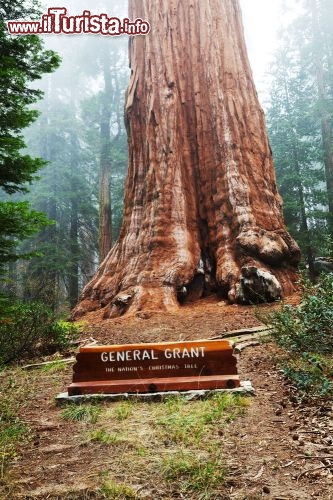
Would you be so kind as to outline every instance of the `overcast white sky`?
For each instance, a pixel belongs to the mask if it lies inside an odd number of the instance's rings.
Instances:
[[[282,0],[240,0],[242,11],[245,34],[248,52],[256,86],[261,100],[264,100],[264,76],[270,61],[272,53],[277,45],[277,30],[281,27],[282,19]]]
[[[277,32],[283,22],[285,22],[285,12],[281,9],[286,0],[240,0],[242,10],[245,33],[248,51],[256,85],[261,102],[265,101],[265,93],[264,76],[266,71],[273,51],[277,43]],[[82,3],[77,0],[77,14],[82,13]],[[53,0],[43,0],[49,6],[59,5]],[[295,0],[288,0],[288,7],[295,4]],[[68,1],[64,0],[61,5],[68,6]],[[109,10],[112,11],[112,1]]]

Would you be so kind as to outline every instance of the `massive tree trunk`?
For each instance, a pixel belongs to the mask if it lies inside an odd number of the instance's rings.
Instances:
[[[174,310],[179,306],[179,298],[195,299],[208,292],[216,292],[233,302],[248,303],[275,299],[294,290],[299,248],[286,231],[281,212],[281,200],[278,193],[263,112],[259,104],[247,56],[238,0],[161,0],[154,2],[147,0],[129,0],[130,19],[141,18],[150,22],[152,31],[146,36],[136,36],[130,40],[130,54],[131,76],[125,110],[129,147],[129,165],[125,191],[124,221],[119,239],[101,265],[92,281],[84,288],[81,301],[74,311],[74,318],[96,308],[103,308],[104,318],[141,310]]]

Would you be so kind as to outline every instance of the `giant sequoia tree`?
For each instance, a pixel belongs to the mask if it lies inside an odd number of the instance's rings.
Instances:
[[[129,146],[129,165],[125,191],[124,221],[119,239],[100,266],[94,278],[84,289],[81,301],[74,311],[75,318],[90,310],[102,308],[106,317],[147,309],[175,309],[178,305],[179,293],[193,299],[213,290],[232,301],[244,303],[261,300],[272,300],[293,291],[296,265],[299,258],[298,246],[286,231],[281,212],[281,200],[277,190],[263,112],[259,104],[246,52],[238,0],[161,0],[157,3],[146,0],[129,0],[129,18],[141,18],[150,21],[152,31],[146,36],[137,36],[130,40],[131,79],[128,90],[125,112]]]

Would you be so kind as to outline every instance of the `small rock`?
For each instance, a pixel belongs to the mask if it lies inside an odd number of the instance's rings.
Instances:
[[[264,493],[269,494],[270,492],[270,488],[269,487],[265,485],[264,487],[263,485],[263,489],[262,489]]]
[[[292,437],[293,440],[295,441],[299,439],[299,435],[298,434],[294,434]]]

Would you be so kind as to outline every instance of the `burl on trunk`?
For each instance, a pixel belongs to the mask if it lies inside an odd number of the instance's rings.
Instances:
[[[299,248],[285,229],[263,113],[258,100],[247,55],[238,0],[129,0],[129,19],[141,18],[150,22],[151,28],[149,35],[132,37],[130,41],[130,58],[131,76],[126,100],[125,117],[128,132],[129,162],[125,193],[124,219],[120,237],[82,293],[81,301],[74,310],[74,318],[91,310],[103,308],[104,318],[141,310],[174,310],[182,300],[193,300],[213,291],[232,302],[247,303],[273,300],[294,291]]]

